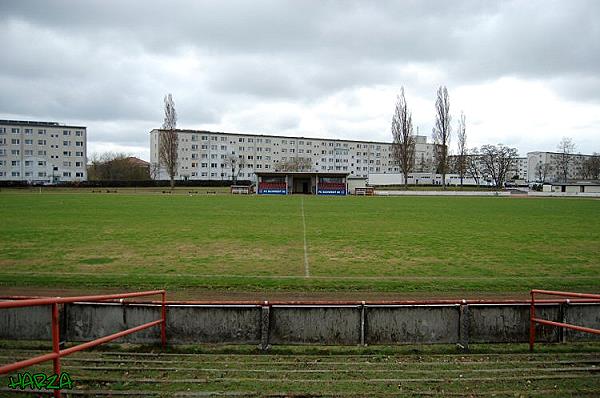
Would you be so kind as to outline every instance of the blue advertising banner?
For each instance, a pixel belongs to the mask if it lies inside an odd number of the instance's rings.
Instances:
[[[287,193],[285,188],[282,189],[278,188],[262,188],[264,189],[259,189],[259,194],[275,194],[284,195]]]
[[[318,195],[342,195],[340,196],[346,195],[346,190],[344,189],[319,189],[317,192]]]

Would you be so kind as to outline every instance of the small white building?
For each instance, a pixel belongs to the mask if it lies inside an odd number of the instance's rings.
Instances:
[[[575,183],[565,183],[543,184],[543,192],[560,193],[600,193],[600,182],[579,182]]]

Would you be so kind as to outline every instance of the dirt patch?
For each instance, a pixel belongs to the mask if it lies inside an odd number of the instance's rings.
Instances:
[[[82,264],[91,265],[100,265],[112,263],[112,262],[116,260],[114,258],[104,257],[92,257],[94,258],[89,258],[80,260],[81,265]]]

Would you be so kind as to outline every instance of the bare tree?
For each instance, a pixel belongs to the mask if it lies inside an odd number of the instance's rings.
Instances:
[[[446,86],[440,86],[437,92],[436,107],[436,121],[433,130],[433,138],[435,146],[435,157],[437,170],[442,176],[442,183],[443,189],[446,189],[445,177],[448,169],[448,152],[451,136],[451,125],[450,106],[448,92]]]
[[[545,162],[544,163],[540,162],[535,166],[535,170],[536,176],[538,181],[542,183],[546,182],[546,180],[552,172],[553,171],[553,167],[551,163]]]
[[[456,169],[459,175],[460,179],[460,184],[463,188],[463,182],[464,176],[466,172],[467,166],[467,162],[468,150],[467,146],[466,123],[466,119],[465,114],[461,112],[460,118],[458,122],[458,128],[457,133],[458,145],[456,159]]]
[[[169,94],[165,96],[165,118],[158,137],[159,138],[158,151],[159,162],[163,164],[171,181],[171,192],[175,186],[175,177],[177,174],[177,167],[179,163],[179,155],[178,151],[179,147],[179,135],[176,130],[177,126],[177,112],[175,112],[175,104],[172,96]]]
[[[555,166],[563,182],[567,182],[568,178],[569,170],[570,165],[573,163],[575,156],[574,158],[573,154],[575,150],[575,145],[572,139],[568,137],[563,137],[559,143],[557,147],[557,155],[555,159]]]
[[[430,172],[432,167],[431,160],[430,158],[426,158],[424,153],[420,153],[420,156],[418,160],[416,168],[418,172]]]
[[[582,175],[583,179],[597,180],[600,179],[600,153],[595,153],[590,156],[585,158],[582,162],[582,168],[581,166]]]
[[[412,116],[407,106],[404,93],[404,89],[402,86],[400,95],[397,99],[391,127],[392,131],[393,139],[392,149],[394,158],[403,173],[405,187],[408,187],[408,174],[413,170],[415,162],[415,150],[416,140],[413,134]]]
[[[288,171],[290,172],[309,171],[312,169],[312,159],[307,157],[294,157],[286,161],[277,163],[275,167],[275,171]]]
[[[106,152],[100,155],[96,153],[92,154],[91,158],[91,162],[87,169],[88,171],[88,180],[93,181],[140,181],[150,179],[148,163],[124,153]]]
[[[231,170],[231,178],[234,184],[236,183],[241,170],[245,164],[244,157],[240,155],[230,154],[225,158],[224,162],[225,166]]]
[[[160,178],[160,164],[158,163],[151,163],[149,170],[150,177],[152,180],[156,180]]]
[[[502,188],[507,178],[508,173],[514,168],[518,154],[517,149],[498,144],[499,145],[483,145],[480,150],[479,160],[481,164],[482,171],[490,177],[497,188]]]
[[[470,176],[474,181],[475,179],[475,184],[480,185],[483,176],[481,173],[481,156],[478,148],[467,149],[467,154],[465,164],[466,175]]]

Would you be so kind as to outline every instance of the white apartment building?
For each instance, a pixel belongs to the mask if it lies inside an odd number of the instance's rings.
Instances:
[[[391,142],[361,141],[268,135],[240,134],[194,130],[178,130],[179,138],[179,169],[176,179],[207,180],[232,180],[232,171],[227,162],[227,157],[236,156],[243,161],[236,179],[255,181],[255,172],[278,171],[281,164],[300,158],[307,159],[310,167],[301,171],[348,173],[351,176],[366,177],[371,173],[399,173],[399,168],[394,162]],[[430,171],[433,163],[434,144],[427,143],[427,136],[417,136],[415,163],[416,171]],[[155,129],[150,132],[151,166],[154,170],[160,170],[155,174],[154,179],[168,179],[168,175],[163,168],[159,168],[158,141],[160,130]]]
[[[563,179],[563,171],[560,165],[560,159],[564,154],[553,152],[536,151],[527,153],[528,165],[528,172],[530,177],[530,181],[549,182],[561,182]],[[575,154],[568,154],[567,180],[588,179],[583,170],[583,162],[593,157],[593,155]]]
[[[53,122],[0,120],[0,181],[26,181],[30,183],[52,183],[76,181],[84,181],[87,177],[86,169],[87,157],[87,136],[86,127],[65,125]]]
[[[475,185],[478,180],[480,184],[487,183],[491,183],[492,179],[481,160],[478,157],[478,155],[468,155],[469,159],[468,163],[474,162],[473,168],[469,164],[465,171],[465,176],[473,180],[471,185]],[[506,181],[529,181],[528,164],[528,157],[516,157],[509,171],[506,176]],[[450,171],[453,175],[450,184],[455,185],[460,179],[456,167],[457,157],[456,155],[450,155]]]

